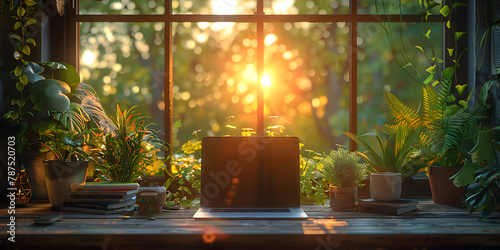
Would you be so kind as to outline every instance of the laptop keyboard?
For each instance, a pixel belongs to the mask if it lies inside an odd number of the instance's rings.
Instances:
[[[235,208],[230,208],[232,209],[211,209],[210,213],[211,212],[258,212],[290,212],[290,210],[286,208],[272,209],[247,209],[243,208],[239,209]]]

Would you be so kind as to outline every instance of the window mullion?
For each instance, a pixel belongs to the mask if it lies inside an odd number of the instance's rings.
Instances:
[[[350,31],[349,46],[349,56],[350,56],[348,60],[349,64],[349,101],[349,132],[357,135],[357,104],[356,100],[357,94],[357,58],[358,54],[357,47],[357,32],[358,22],[356,21],[357,11],[357,1],[351,1],[350,9],[350,14],[352,17],[352,21],[350,22],[350,26],[349,33]],[[349,139],[349,147],[350,151],[356,151],[358,145],[351,139]]]

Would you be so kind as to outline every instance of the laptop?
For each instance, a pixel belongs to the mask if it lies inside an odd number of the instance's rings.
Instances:
[[[199,219],[306,219],[307,215],[300,207],[300,166],[299,141],[297,137],[204,137],[202,141],[201,186],[201,198],[200,203],[201,207],[192,218]]]

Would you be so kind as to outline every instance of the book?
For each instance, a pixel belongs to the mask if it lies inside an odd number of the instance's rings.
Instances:
[[[112,201],[111,203],[105,202],[64,202],[65,207],[66,206],[77,207],[91,208],[105,210],[112,210],[125,207],[127,206],[131,206],[136,204],[136,200],[134,199],[130,199],[123,202],[113,203]]]
[[[126,201],[130,199],[134,199],[135,201],[135,195],[131,195],[130,197],[128,196],[126,196],[127,198],[83,198],[63,198],[63,203],[70,202],[88,202],[93,203],[91,202],[98,203],[117,203]]]
[[[83,190],[94,191],[113,190],[134,190],[138,188],[140,184],[136,183],[112,182],[89,182],[87,183],[75,183],[71,184],[71,189],[74,190]]]
[[[136,196],[136,193],[126,194],[128,195],[123,195],[111,193],[101,193],[97,194],[89,193],[72,193],[71,196],[71,198],[85,198],[104,199],[129,199]]]
[[[97,214],[103,215],[114,214],[119,213],[125,211],[131,211],[136,208],[134,207],[127,207],[110,210],[97,209],[80,207],[66,206],[62,206],[60,207],[61,211],[76,212],[84,213]]]
[[[118,198],[136,194],[137,190],[135,189],[133,190],[114,190],[98,191],[78,190],[72,190],[72,192],[71,197],[76,198],[92,197],[105,198],[105,197],[110,198]]]
[[[356,207],[356,211],[359,212],[375,213],[379,214],[394,215],[398,215],[413,211],[418,209],[416,204],[399,207],[391,206],[370,205],[359,205],[359,203]]]
[[[398,207],[415,206],[419,203],[418,202],[417,200],[405,199],[400,199],[393,201],[378,201],[371,198],[372,199],[359,199],[358,201],[358,205],[374,205],[383,206]]]

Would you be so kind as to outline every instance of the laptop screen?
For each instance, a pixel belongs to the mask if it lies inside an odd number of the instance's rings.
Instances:
[[[299,141],[297,137],[205,137],[202,141],[201,196],[201,207],[300,207],[300,187],[299,166],[300,162]]]

